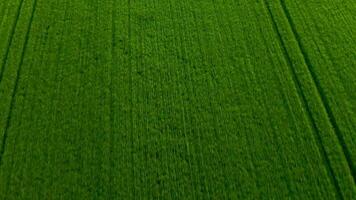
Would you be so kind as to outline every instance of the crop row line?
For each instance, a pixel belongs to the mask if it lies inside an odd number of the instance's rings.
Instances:
[[[267,7],[268,14],[271,20],[274,31],[276,32],[278,36],[278,40],[281,47],[281,49],[285,57],[290,70],[292,75],[292,79],[298,93],[301,98],[303,106],[306,108],[307,117],[308,119],[311,123],[313,130],[312,130],[314,137],[317,142],[317,144],[319,151],[322,156],[327,170],[337,191],[337,195],[342,199],[342,193],[334,172],[331,166],[331,162],[328,156],[325,148],[322,142],[322,139],[317,127],[316,123],[312,115],[312,112],[308,104],[308,101],[304,93],[302,88],[302,84],[298,78],[297,72],[295,70],[292,63],[293,63],[287,48],[280,31],[279,31],[277,23],[272,13],[272,11],[269,4],[264,0],[262,1],[264,2],[266,9]]]
[[[20,11],[21,11],[24,0],[21,0],[17,9],[17,12],[16,17],[12,25],[10,34],[6,47],[5,51],[5,55],[2,61],[0,71],[0,83],[1,83],[5,69],[5,66],[7,62],[10,49],[13,39],[18,22],[19,17],[21,13]]]
[[[29,23],[28,25],[24,43],[20,59],[20,61],[16,74],[16,78],[13,92],[12,93],[11,99],[10,106],[7,119],[6,120],[6,125],[5,125],[3,137],[2,144],[0,151],[0,165],[1,167],[3,157],[5,150],[6,143],[8,135],[8,130],[10,126],[12,111],[13,113],[13,109],[15,102],[15,96],[18,88],[18,84],[22,67],[23,65],[24,58],[28,43],[31,28],[37,4],[37,0],[34,0],[33,2],[31,14]],[[17,22],[18,20],[18,16],[16,20]],[[23,0],[21,2],[22,5]],[[20,13],[20,9],[18,12]]]
[[[328,118],[333,128],[339,142],[341,146],[346,159],[353,178],[354,183],[356,183],[356,173],[354,165],[351,158],[351,154],[346,144],[339,127],[337,123],[327,99],[327,98],[319,80],[317,77],[316,73],[313,68],[314,68],[306,51],[302,43],[301,38],[297,30],[294,22],[292,18],[284,0],[280,0],[280,3],[284,13],[286,17],[293,34],[295,38],[306,65],[308,70],[317,89],[319,95],[321,99],[323,105],[327,113]]]
[[[117,56],[115,48],[117,43],[116,38],[116,19],[117,15],[116,11],[117,7],[117,3],[116,0],[112,0],[111,5],[112,5],[111,14],[111,67],[109,71],[110,75],[109,76],[109,85],[110,89],[109,102],[109,115],[110,133],[109,150],[111,159],[109,159],[110,167],[109,183],[113,183],[114,181],[113,173],[114,169],[113,170],[114,163],[113,159],[114,145],[114,125],[115,121],[114,108],[114,86],[113,77],[115,65],[117,62]],[[108,188],[111,200],[113,197],[113,184],[109,184],[109,188]]]

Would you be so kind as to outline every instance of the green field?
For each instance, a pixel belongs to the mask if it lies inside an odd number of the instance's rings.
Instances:
[[[0,199],[86,199],[341,199],[356,199],[356,1],[348,0],[123,0],[0,0]]]

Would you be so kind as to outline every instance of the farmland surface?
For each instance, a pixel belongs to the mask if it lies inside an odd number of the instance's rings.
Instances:
[[[262,199],[356,199],[356,1],[345,0],[135,0],[0,0],[0,199]]]

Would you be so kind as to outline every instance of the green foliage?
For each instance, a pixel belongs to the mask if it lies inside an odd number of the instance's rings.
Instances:
[[[355,175],[356,155],[356,64],[355,53],[356,48],[355,19],[356,3],[326,0],[319,1],[265,0],[248,1],[244,0],[180,0],[143,1],[91,0],[1,0],[0,8],[0,199],[262,199],[353,199],[356,195]]]

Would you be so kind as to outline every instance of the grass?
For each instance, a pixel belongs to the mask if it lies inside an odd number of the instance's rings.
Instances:
[[[263,199],[353,199],[356,195],[356,129],[355,54],[356,50],[355,17],[356,4],[351,1],[300,1],[282,0],[278,1],[188,0],[137,1],[93,0],[2,0],[0,7],[0,199]]]

